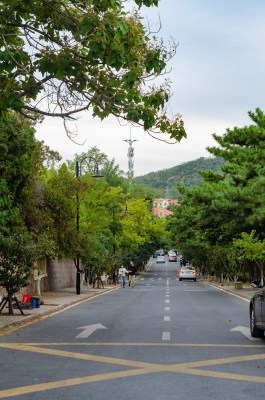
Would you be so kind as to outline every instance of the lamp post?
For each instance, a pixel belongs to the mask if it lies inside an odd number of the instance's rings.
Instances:
[[[82,162],[86,160],[88,160],[88,165],[92,159],[93,160],[95,164],[95,173],[91,176],[97,181],[98,181],[104,176],[100,174],[98,167],[98,164],[95,158],[91,156],[87,156],[89,157],[85,157],[79,162],[77,159],[76,164],[76,178],[78,179],[81,174],[81,170]],[[80,277],[81,273],[80,269],[80,265],[79,252],[76,257],[76,295],[80,295],[81,290],[80,285]],[[76,201],[76,221],[77,235],[79,235],[79,228],[80,230],[79,221],[79,197],[78,190],[77,188]]]

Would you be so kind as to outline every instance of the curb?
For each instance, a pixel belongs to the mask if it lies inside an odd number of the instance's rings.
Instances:
[[[235,292],[235,290],[231,290],[223,287],[221,287],[210,282],[202,282],[202,283],[210,286],[215,287],[215,288],[228,293],[237,297],[242,298],[245,300],[250,301],[250,299],[252,298],[252,294],[251,296],[249,296],[243,293],[240,293],[241,288],[237,291],[239,292]]]

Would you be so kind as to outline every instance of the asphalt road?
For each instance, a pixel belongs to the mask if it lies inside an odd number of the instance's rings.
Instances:
[[[156,264],[155,259],[153,265],[143,278],[136,282],[135,288],[119,289],[97,297],[0,337],[0,398],[12,398],[24,400],[39,399],[88,399],[92,400],[111,399],[127,400],[210,399],[259,399],[265,396],[265,339],[252,340],[248,335],[248,301],[232,295],[200,282],[186,281],[179,282],[178,275],[179,263]]]

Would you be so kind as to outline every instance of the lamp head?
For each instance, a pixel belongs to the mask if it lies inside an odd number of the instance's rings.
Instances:
[[[102,177],[103,179],[103,176],[100,172],[98,168],[98,166],[97,165],[96,170],[95,174],[91,177],[95,178],[96,181],[99,181]]]

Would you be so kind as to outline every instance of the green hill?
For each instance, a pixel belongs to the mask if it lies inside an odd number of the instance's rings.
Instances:
[[[206,158],[202,157],[197,160],[186,162],[171,168],[149,173],[143,176],[135,177],[136,182],[153,189],[160,189],[163,197],[168,197],[176,200],[180,196],[177,186],[179,184],[185,187],[197,186],[203,183],[203,178],[199,175],[198,171],[206,171],[211,170],[217,173],[221,171],[220,167],[226,162],[221,158]]]

